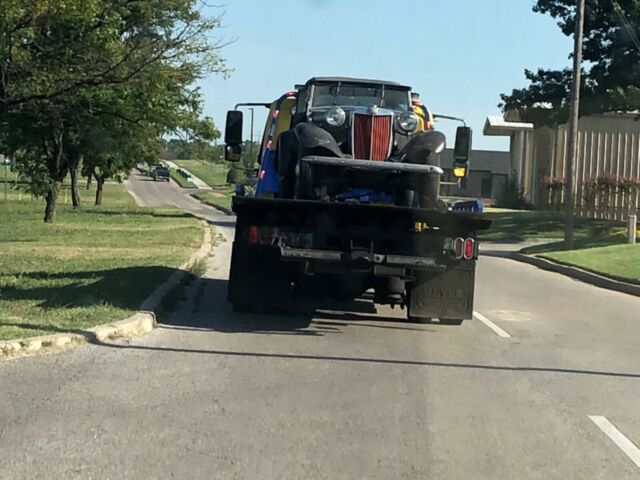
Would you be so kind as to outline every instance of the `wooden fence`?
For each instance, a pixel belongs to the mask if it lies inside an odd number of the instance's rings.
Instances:
[[[582,118],[580,122],[577,158],[575,169],[574,197],[577,214],[584,217],[621,221],[640,210],[640,122],[637,115],[607,114]],[[536,136],[544,134],[552,143],[552,149],[545,149],[544,155],[536,153],[537,174],[539,183],[538,205],[553,209],[560,208],[564,201],[564,179],[566,171],[567,127],[562,126],[552,131],[540,132],[536,131]]]

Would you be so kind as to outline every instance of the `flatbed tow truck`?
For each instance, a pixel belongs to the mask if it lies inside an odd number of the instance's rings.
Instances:
[[[467,205],[448,204],[439,194],[441,179],[439,156],[447,141],[442,133],[425,127],[411,107],[411,88],[392,82],[334,77],[315,77],[271,103],[260,104],[270,109],[258,159],[260,164],[255,197],[235,196],[231,206],[237,217],[227,297],[236,312],[289,313],[301,311],[313,299],[352,300],[373,289],[373,303],[406,308],[408,319],[453,324],[472,318],[476,261],[478,257],[477,232],[488,228],[492,223]],[[225,159],[239,161],[242,141],[242,113],[238,106],[227,114]],[[459,179],[467,175],[472,133],[467,126],[457,128],[454,173]]]

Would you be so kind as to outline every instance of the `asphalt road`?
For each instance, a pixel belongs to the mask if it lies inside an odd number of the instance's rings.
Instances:
[[[230,240],[218,247],[206,277],[195,283],[182,307],[167,324],[143,338],[106,345],[89,345],[61,354],[21,359],[0,363],[0,478],[74,478],[419,479],[640,479],[640,459],[634,460],[640,441],[640,299],[603,290],[508,260],[484,257],[479,262],[476,308],[480,318],[458,327],[404,323],[398,310],[372,309],[364,302],[355,303],[356,312],[320,311],[312,319],[245,316],[232,313],[225,301]],[[205,215],[229,240],[232,234],[232,219],[185,196],[175,184],[156,184],[137,178],[130,185],[143,205],[171,205]]]

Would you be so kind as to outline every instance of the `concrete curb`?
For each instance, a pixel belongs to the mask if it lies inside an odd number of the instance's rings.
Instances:
[[[511,252],[507,255],[494,255],[508,258],[535,266],[539,268],[561,274],[599,287],[636,296],[640,296],[640,285],[624,282],[600,275],[575,267],[570,266],[532,255],[528,255],[518,252]]]
[[[49,353],[63,351],[88,342],[102,342],[118,338],[127,338],[144,335],[157,327],[156,317],[153,311],[159,307],[164,296],[173,288],[180,283],[193,263],[208,256],[211,250],[212,238],[211,230],[207,222],[199,221],[204,229],[203,241],[201,247],[175,272],[144,301],[139,312],[126,319],[94,327],[74,333],[62,333],[14,340],[0,341],[0,360],[45,353]]]

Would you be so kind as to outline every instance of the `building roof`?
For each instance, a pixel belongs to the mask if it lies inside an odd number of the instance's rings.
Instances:
[[[369,79],[358,78],[344,77],[313,77],[307,81],[307,84],[312,83],[320,83],[324,82],[329,83],[343,82],[348,83],[361,83],[377,85],[386,85],[404,88],[410,91],[411,87],[392,81],[388,81]]]
[[[510,136],[512,133],[520,131],[531,131],[535,128],[533,123],[509,121],[500,116],[488,116],[486,120],[483,132],[485,136]]]
[[[509,152],[500,151],[472,150],[470,160],[470,171],[487,171],[493,174],[498,174],[509,175],[511,169],[510,154]],[[445,169],[451,169],[453,165],[453,149],[447,149],[440,154],[441,163],[441,167]]]

